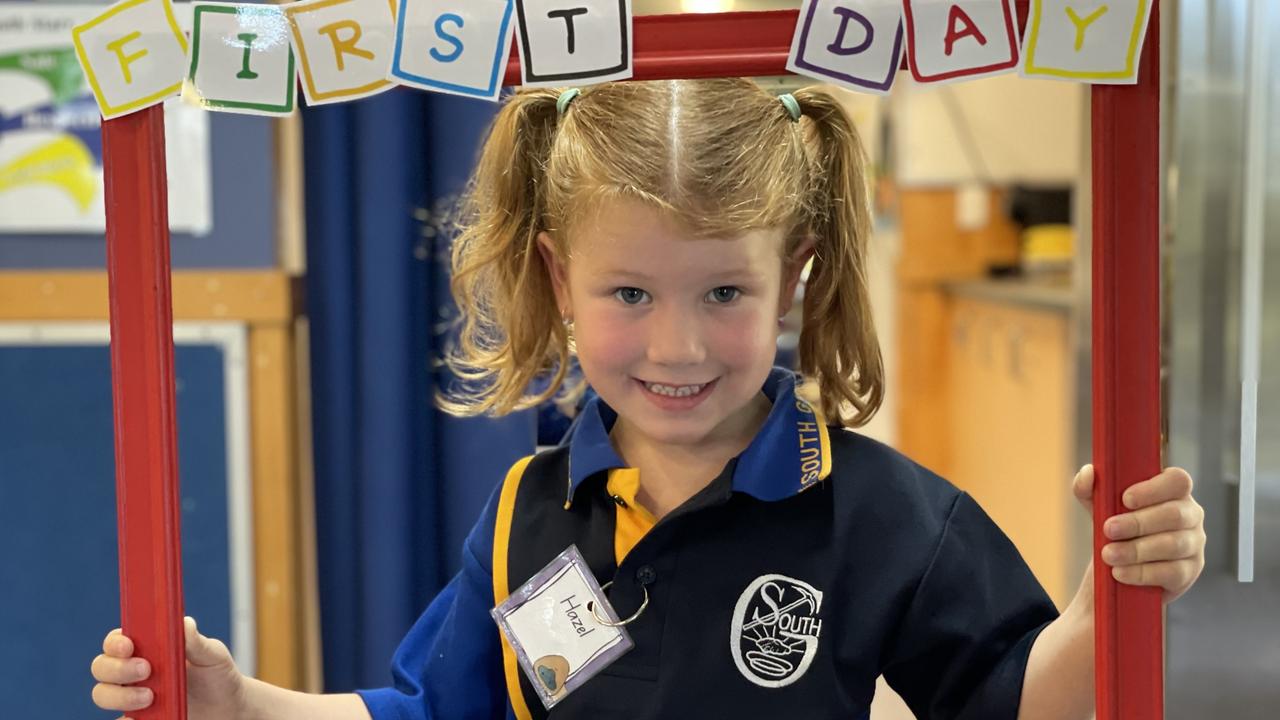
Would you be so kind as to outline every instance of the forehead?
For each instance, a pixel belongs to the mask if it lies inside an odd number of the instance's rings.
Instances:
[[[689,269],[763,271],[778,265],[782,256],[783,232],[780,228],[755,228],[740,233],[708,236],[695,233],[669,214],[635,201],[611,201],[603,204],[570,234],[570,260],[597,266],[644,271],[669,271]]]

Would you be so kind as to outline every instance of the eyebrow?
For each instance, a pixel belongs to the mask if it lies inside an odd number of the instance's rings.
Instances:
[[[617,280],[634,281],[640,283],[646,283],[654,278],[646,274],[633,271],[620,269],[606,271],[599,274],[598,277],[609,280]],[[707,276],[708,280],[713,281],[742,278],[757,279],[761,274],[749,268],[733,268],[714,272]]]

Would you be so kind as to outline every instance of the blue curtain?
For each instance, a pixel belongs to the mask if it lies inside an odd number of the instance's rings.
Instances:
[[[310,319],[320,603],[326,691],[337,692],[389,684],[389,660],[401,637],[458,566],[461,543],[490,492],[512,463],[535,450],[536,416],[531,412],[500,419],[458,419],[441,415],[431,403],[443,371],[434,364],[441,351],[440,321],[450,314],[445,217],[466,180],[496,106],[482,101],[408,90],[395,90],[356,102],[304,109],[307,243],[307,306]]]

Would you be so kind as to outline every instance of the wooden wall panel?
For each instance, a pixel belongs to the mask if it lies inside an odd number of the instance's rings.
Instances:
[[[300,687],[303,681],[302,630],[303,626],[301,549],[297,454],[293,368],[293,339],[290,325],[259,325],[250,327],[249,352],[251,371],[252,443],[257,618],[258,622],[258,678],[286,688]]]
[[[263,271],[185,272],[173,272],[173,317],[182,320],[234,320],[249,323],[290,321],[299,303],[301,285],[298,279],[280,273]],[[104,272],[62,272],[0,271],[0,320],[107,320],[107,280]]]

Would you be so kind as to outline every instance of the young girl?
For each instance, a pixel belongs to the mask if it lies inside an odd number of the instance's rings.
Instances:
[[[870,226],[863,156],[855,129],[834,98],[815,89],[776,99],[747,80],[608,83],[580,91],[519,91],[501,108],[475,173],[466,228],[455,245],[452,284],[466,321],[451,361],[466,383],[442,403],[452,412],[503,414],[555,396],[575,355],[596,397],[585,405],[566,444],[517,463],[499,486],[466,543],[463,568],[410,630],[393,660],[393,687],[343,695],[305,695],[241,676],[223,645],[187,625],[188,699],[191,720],[235,718],[523,718],[548,716],[534,683],[558,697],[550,715],[559,718],[767,717],[863,718],[882,673],[920,718],[1086,718],[1092,710],[1094,663],[1091,569],[1061,616],[1008,540],[968,495],[886,447],[848,429],[867,422],[883,397],[883,369],[868,304],[865,258]],[[530,678],[490,612],[570,546],[577,547],[605,594],[568,599],[563,620],[580,634],[624,626],[634,646],[566,695],[566,665],[542,658]],[[1162,587],[1167,601],[1187,590],[1203,566],[1202,513],[1185,472],[1172,468],[1126,492],[1128,512],[1108,520],[1105,559],[1121,582]],[[125,711],[149,706],[148,666],[116,630],[93,665],[98,706]],[[802,269],[810,259],[799,354],[801,374],[772,367],[780,318],[788,312]],[[1089,508],[1093,473],[1087,466],[1075,479],[1075,494]],[[554,378],[543,394],[525,396],[531,382],[548,372]]]

